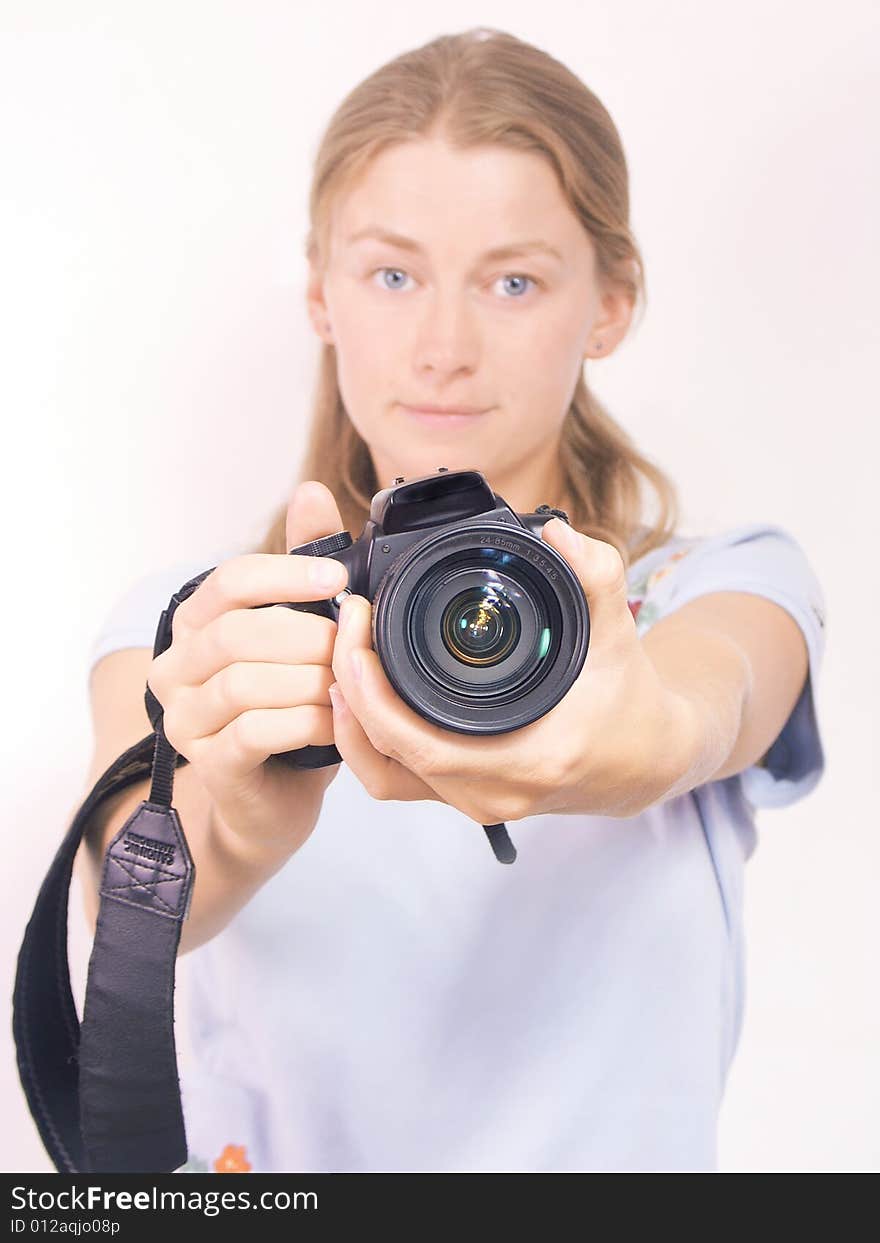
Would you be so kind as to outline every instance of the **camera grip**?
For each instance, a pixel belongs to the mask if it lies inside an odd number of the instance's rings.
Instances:
[[[276,753],[275,758],[292,768],[301,769],[315,769],[341,763],[343,759],[334,744],[326,746],[317,746],[309,745],[284,752]],[[337,618],[328,600],[302,602],[279,602],[281,606],[304,612],[326,617],[335,622]],[[272,607],[262,605],[256,607]]]

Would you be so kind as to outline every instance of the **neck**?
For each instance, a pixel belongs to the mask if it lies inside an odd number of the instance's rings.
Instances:
[[[507,473],[495,472],[489,479],[490,485],[516,513],[534,512],[540,504],[544,504],[565,510],[571,518],[570,498],[562,483],[562,475],[557,463],[553,463],[549,468]]]
[[[534,512],[541,503],[562,509],[573,519],[572,498],[563,484],[563,474],[559,463],[558,446],[549,449],[546,454],[526,462],[517,462],[510,465],[484,471],[490,486],[507,504],[516,513]],[[379,488],[387,486],[397,474],[406,476],[406,471],[387,462],[377,462],[372,454]],[[454,465],[450,462],[450,469],[462,469],[465,464]]]

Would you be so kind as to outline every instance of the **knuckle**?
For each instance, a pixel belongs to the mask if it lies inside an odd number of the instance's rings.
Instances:
[[[255,576],[255,568],[247,554],[230,558],[220,564],[198,590],[207,583],[211,583],[213,593],[220,607],[224,612],[237,607],[243,595],[247,594],[251,582]]]
[[[523,797],[518,799],[513,809],[508,811],[508,819],[513,820],[520,820],[526,818],[532,814],[532,807],[531,800]]]
[[[216,677],[216,691],[220,707],[230,717],[238,714],[246,702],[246,692],[245,683],[247,679],[246,672],[238,661],[227,665]]]
[[[506,821],[505,809],[496,803],[490,808],[484,805],[472,804],[465,810],[465,814],[476,823],[482,825],[491,825]]]
[[[171,628],[172,642],[178,641],[192,629],[189,619],[192,608],[192,601],[199,588],[175,608],[171,621]]]
[[[523,818],[528,814],[528,801],[524,795],[509,792],[493,801],[492,810],[490,814],[492,818],[482,822],[484,823],[493,823],[513,821]]]
[[[493,818],[492,823],[499,822],[504,823],[518,819],[520,815],[520,810],[515,800],[508,797],[498,801],[493,810]]]
[[[161,704],[166,684],[165,677],[167,663],[164,653],[152,659],[147,678],[147,685]]]
[[[367,778],[364,784],[368,793],[374,800],[381,801],[387,801],[391,798],[386,777],[380,777],[372,776]]]
[[[214,619],[210,627],[210,640],[214,655],[219,659],[229,662],[233,659],[238,633],[238,626],[236,618],[229,612],[225,612]]]
[[[549,772],[544,782],[547,787],[554,791],[568,784],[573,774],[575,766],[575,757],[566,750],[560,750],[549,766]]]
[[[369,740],[374,749],[387,759],[411,766],[399,754],[388,739],[373,729],[369,735]]]
[[[162,719],[162,730],[167,740],[180,752],[180,746],[184,741],[184,734],[180,711],[178,706],[173,703],[166,708],[163,708]]]
[[[206,581],[211,583],[213,592],[221,603],[228,604],[237,593],[240,580],[243,572],[242,559],[238,557],[233,557],[221,563],[213,572]]]
[[[417,747],[412,749],[408,756],[398,760],[413,772],[419,775],[435,778],[442,777],[441,765],[434,747]],[[398,758],[395,754],[394,758]]]
[[[487,803],[492,800],[487,800],[484,795],[476,798],[469,789],[462,798],[456,793],[454,800],[455,806],[469,819],[479,824],[488,824],[495,823],[496,818],[494,810],[487,810]]]
[[[489,823],[493,823],[493,821],[484,819],[483,810],[470,802],[469,800],[456,798],[453,803],[459,811],[468,819],[480,824]]]
[[[182,755],[197,769],[204,773],[206,758],[211,752],[211,742],[203,739],[187,738],[184,743],[186,750],[175,748]]]
[[[253,712],[244,712],[237,716],[229,726],[233,748],[239,758],[248,758],[255,747],[256,739],[257,722]]]
[[[620,553],[614,545],[604,542],[599,559],[596,573],[603,586],[608,589],[616,588],[625,584],[626,580],[625,566]]]

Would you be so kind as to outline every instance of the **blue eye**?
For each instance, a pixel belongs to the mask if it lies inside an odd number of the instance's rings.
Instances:
[[[372,275],[376,275],[378,273],[393,273],[404,276],[406,275],[402,270],[392,267],[384,267],[376,270]],[[383,281],[383,287],[390,290],[400,289],[401,285],[399,283],[394,285],[389,285]]]
[[[520,283],[515,287],[513,297],[504,300],[521,300],[527,290],[527,285],[537,287],[539,282],[530,276],[516,273],[509,273],[499,279],[505,281],[512,281]],[[382,274],[382,287],[390,291],[398,290],[404,287],[400,281],[394,284],[388,284],[384,278],[385,274],[390,273],[406,278],[407,274],[401,269],[394,267],[382,267],[372,272],[371,276]]]
[[[523,286],[522,282],[528,282],[532,285],[536,285],[534,279],[523,274],[510,273],[499,279],[509,281],[516,281],[521,283],[521,289]],[[521,294],[517,294],[516,297],[521,297]]]

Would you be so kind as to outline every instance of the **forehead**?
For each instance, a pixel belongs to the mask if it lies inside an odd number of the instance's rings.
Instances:
[[[570,206],[547,159],[534,153],[516,151],[496,144],[457,150],[439,139],[421,139],[388,147],[371,162],[355,184],[338,196],[331,215],[334,244],[342,247],[352,234],[376,222],[389,230],[418,238],[426,248],[445,239],[466,236],[476,251],[519,238],[542,238],[571,253],[589,246],[589,237]]]

